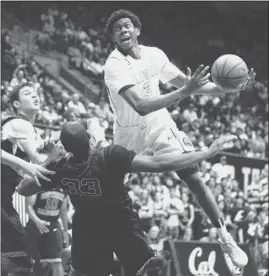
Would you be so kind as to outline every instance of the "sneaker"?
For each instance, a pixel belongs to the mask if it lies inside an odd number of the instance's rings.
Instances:
[[[237,268],[241,268],[247,265],[248,261],[248,257],[246,253],[241,249],[238,246],[233,239],[229,233],[225,239],[226,240],[220,240],[219,238],[219,242],[223,252],[227,254],[230,258],[232,262]]]
[[[234,265],[231,259],[228,254],[224,253],[224,258],[226,262],[228,268],[232,276],[242,276],[244,271],[244,268],[239,268]]]
[[[139,270],[136,275],[137,276],[156,276],[163,275],[162,273],[163,263],[163,259],[159,257],[155,256],[155,257],[150,258]]]

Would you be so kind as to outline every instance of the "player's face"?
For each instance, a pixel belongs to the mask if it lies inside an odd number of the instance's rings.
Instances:
[[[34,110],[38,111],[40,108],[40,101],[39,97],[37,93],[33,87],[29,87],[25,86],[27,87],[22,88],[19,95],[19,104],[21,109],[26,112],[29,111],[34,111]]]
[[[130,49],[134,46],[137,45],[137,38],[140,34],[140,30],[135,27],[132,22],[129,18],[122,18],[115,22],[113,29],[112,39],[122,50],[126,50]]]

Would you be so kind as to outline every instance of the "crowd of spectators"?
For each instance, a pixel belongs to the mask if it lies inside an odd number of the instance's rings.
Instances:
[[[194,145],[200,149],[206,147],[214,140],[224,133],[232,133],[241,138],[235,142],[231,146],[230,152],[242,154],[248,157],[264,158],[268,156],[268,83],[256,82],[252,89],[241,93],[213,97],[207,96],[193,97],[170,109],[171,114],[179,127],[188,133]],[[60,36],[64,37],[66,47],[65,51],[69,58],[69,66],[78,70],[90,78],[103,75],[103,66],[106,58],[112,49],[111,43],[107,43],[104,28],[99,27],[104,25],[105,19],[101,17],[96,28],[83,29],[83,27],[75,24],[76,16],[73,21],[68,14],[57,9],[49,9],[47,13],[41,15],[43,26],[43,32],[49,34],[49,29],[52,29],[50,39]],[[172,88],[163,87],[164,94],[172,89]],[[48,29],[48,24],[52,26]]]
[[[239,139],[233,143],[228,151],[249,157],[262,158],[268,158],[268,82],[261,83],[257,81],[251,89],[247,91],[214,97],[206,95],[187,99],[169,109],[171,115],[180,129],[187,133],[197,149],[202,149],[208,146],[223,133],[232,133],[237,135]],[[152,174],[142,173],[132,175],[129,181],[129,193],[140,216],[143,228],[148,235],[148,239],[154,249],[158,252],[162,251],[163,240],[168,237],[190,240],[215,241],[217,237],[216,231],[189,191],[185,183],[177,178],[176,174]],[[37,123],[49,126],[61,126],[65,121],[80,120],[84,123],[87,118],[97,116],[106,130],[111,129],[113,122],[113,115],[105,98],[101,98],[99,103],[95,104],[79,94],[72,94],[51,77],[28,55],[19,54],[16,48],[10,42],[8,32],[3,32],[1,49],[2,61],[1,103],[2,111],[2,119],[10,115],[12,110],[8,101],[9,94],[13,87],[20,83],[30,81],[34,83],[41,99],[41,107],[37,117]],[[268,201],[268,165],[265,166],[260,175],[253,179],[251,184],[248,188],[248,197],[240,190],[238,181],[231,176],[225,169],[226,161],[224,155],[218,164],[211,165],[207,162],[201,162],[201,172],[206,183],[212,191],[223,214],[230,231],[237,241],[249,243],[260,267],[264,266],[268,260],[268,202],[258,207],[254,205],[250,199],[256,198],[264,202]],[[51,9],[41,15],[42,31],[36,40],[38,46],[43,50],[49,51],[54,49],[69,56],[69,67],[78,70],[90,78],[102,77],[104,61],[113,47],[109,44],[105,44],[104,30],[100,28],[91,28],[84,30],[82,26],[74,23],[66,12]],[[161,87],[164,93],[171,91],[173,87]],[[100,26],[104,26],[104,19],[100,18]]]
[[[74,68],[80,71],[84,75],[88,77],[96,77],[94,78],[102,77],[103,73],[103,68],[107,57],[112,48],[111,44],[107,43],[106,42],[104,31],[97,28],[90,28],[85,31],[82,26],[75,24],[67,13],[56,9],[51,9],[41,15],[42,27],[42,32],[36,37],[36,42],[40,49],[45,50],[57,50],[68,55],[69,63],[69,68]],[[100,20],[100,26],[103,25],[102,18]]]
[[[156,174],[144,173],[132,175],[129,181],[129,194],[133,201],[135,210],[138,211],[144,231],[148,233],[149,241],[156,252],[162,252],[163,246],[163,241],[169,237],[173,239],[188,240],[217,241],[217,233],[207,216],[201,208],[185,183],[177,177],[175,173]],[[260,198],[265,202],[258,207],[249,200],[240,188],[237,180],[229,175],[226,169],[225,156],[222,156],[219,163],[212,165],[205,161],[201,163],[201,171],[203,179],[214,195],[220,210],[223,215],[229,231],[236,241],[249,244],[250,249],[260,268],[264,266],[268,260],[268,163],[264,168],[261,174],[259,183],[253,183],[251,190],[256,190]]]
[[[86,119],[90,117],[99,117],[104,128],[107,129],[112,126],[113,118],[113,114],[110,112],[108,103],[101,97],[99,104],[97,105],[91,102],[80,94],[72,94],[53,78],[42,68],[41,68],[33,58],[26,55],[23,57],[16,48],[11,44],[8,32],[4,31],[2,34],[2,39],[3,43],[1,48],[2,60],[1,93],[1,106],[2,112],[1,116],[2,120],[13,113],[12,108],[9,103],[9,92],[17,85],[29,81],[33,83],[40,97],[41,107],[36,119],[36,123],[51,126],[61,126],[65,121],[79,120],[83,123],[86,123]]]

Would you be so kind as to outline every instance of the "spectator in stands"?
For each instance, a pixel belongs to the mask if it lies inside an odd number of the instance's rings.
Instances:
[[[227,177],[230,173],[229,166],[227,164],[227,157],[225,156],[221,156],[220,161],[220,163],[217,163],[212,166],[212,170],[217,173],[217,183],[219,183],[223,177]]]
[[[183,202],[179,199],[178,195],[178,191],[176,187],[172,187],[170,190],[170,200],[167,209],[168,217],[167,221],[167,225],[168,235],[172,237],[174,239],[178,239],[179,235],[179,228],[180,224],[179,219],[179,215],[182,215],[184,211],[184,206]]]
[[[25,77],[25,75],[24,70],[20,69],[14,72],[14,76],[11,81],[10,84],[11,87],[13,88],[23,83],[26,83],[27,81]]]
[[[38,83],[38,78],[36,73],[34,73],[31,78],[31,82],[33,83],[34,87],[36,90],[37,92],[38,90],[41,86],[39,82]]]
[[[146,232],[148,232],[152,224],[153,210],[153,202],[151,196],[150,196],[148,191],[143,189],[140,194],[137,204],[139,204],[140,207],[138,212],[140,219],[142,229]]]
[[[133,181],[132,185],[130,186],[131,190],[128,193],[133,202],[133,207],[137,212],[140,208],[139,200],[140,198],[141,188],[138,181]]]
[[[196,111],[196,110],[193,103],[191,103],[187,109],[185,109],[182,115],[185,120],[189,123],[191,123],[196,120],[198,119],[198,117]]]
[[[218,241],[218,237],[217,233],[216,228],[213,227],[209,229],[208,234],[207,236],[201,238],[200,241],[203,242],[216,242]]]
[[[71,100],[68,102],[67,106],[69,110],[69,111],[73,111],[76,115],[81,116],[79,115],[84,115],[86,114],[86,110],[84,106],[80,100],[79,101],[80,95],[76,94],[74,94],[71,96]]]
[[[106,102],[104,98],[101,98],[99,102],[99,106],[98,104],[95,109],[95,113],[98,117],[102,126],[106,129],[108,128],[109,122],[110,124],[114,122],[114,118],[113,114],[110,110],[109,104]]]
[[[156,192],[153,196],[153,225],[156,225],[163,230],[167,229],[166,228],[166,223],[167,211],[166,209],[167,207],[163,199],[161,192]],[[141,181],[143,182],[143,181],[145,178]]]
[[[156,254],[160,255],[163,250],[163,239],[161,239],[160,230],[158,226],[154,225],[149,230],[149,231],[147,235],[147,239],[149,246],[153,249]]]
[[[183,213],[179,215],[179,224],[181,231],[181,236],[184,236],[185,232],[188,231],[188,237],[192,237],[192,227],[194,220],[195,213],[194,212],[194,207],[189,201],[189,194],[185,192],[181,194],[181,199],[183,203],[184,207],[184,209]]]
[[[154,174],[156,175],[153,175],[152,184],[153,182],[154,188],[153,192],[155,193],[159,191],[162,195],[163,196],[163,200],[166,202],[170,198],[171,192],[169,192],[169,190],[162,182],[159,176],[159,175]]]

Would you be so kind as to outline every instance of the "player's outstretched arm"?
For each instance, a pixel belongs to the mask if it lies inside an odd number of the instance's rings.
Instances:
[[[229,91],[225,91],[218,87],[215,83],[211,82],[209,82],[207,83],[199,89],[193,93],[191,94],[194,95],[207,95],[214,96],[223,95],[223,93],[230,93]],[[176,87],[180,88],[181,87],[185,84],[186,80],[188,77],[184,73],[180,71],[180,74],[175,78],[170,81],[169,82]],[[255,79],[256,73],[255,73],[253,68],[252,68],[249,73],[248,79],[246,83],[241,86],[239,91],[247,88],[247,87],[252,85]]]
[[[45,179],[43,180],[50,181],[50,179],[45,176],[46,174],[51,175],[55,174],[55,172],[48,170],[40,165],[30,163],[20,158],[10,154],[7,152],[3,150],[1,150],[1,155],[2,157],[1,162],[6,165],[19,169],[26,173],[28,175],[34,178],[37,183],[39,183],[38,178]]]
[[[37,184],[34,178],[30,176],[26,175],[21,181],[19,185],[16,188],[16,190],[19,194],[27,197],[35,194],[40,192],[44,190],[40,185],[41,184]]]
[[[224,148],[225,144],[236,138],[235,136],[231,135],[229,136],[224,136],[220,138],[213,143],[209,149],[198,152],[192,152],[183,154],[179,151],[174,151],[166,152],[164,151],[157,155],[153,156],[144,156],[136,155],[133,160],[131,164],[131,172],[161,172],[174,171],[178,170],[183,169],[189,166],[202,161],[203,160],[211,158]]]
[[[139,115],[144,116],[148,114],[161,109],[166,108],[183,99],[193,94],[208,82],[209,75],[207,72],[209,68],[202,65],[200,65],[192,77],[191,72],[188,68],[188,73],[186,77],[185,85],[182,87],[168,94],[149,98],[142,98],[138,95],[140,94],[137,87],[133,86],[119,92],[119,93],[124,99]]]

